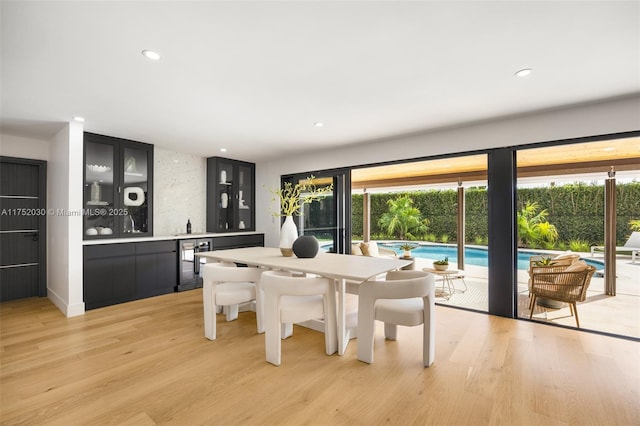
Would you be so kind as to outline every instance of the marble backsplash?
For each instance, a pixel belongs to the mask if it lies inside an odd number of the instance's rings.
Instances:
[[[197,156],[163,149],[156,146],[154,152],[154,235],[158,236],[185,233],[188,218],[192,225],[192,234],[206,232],[206,158]]]

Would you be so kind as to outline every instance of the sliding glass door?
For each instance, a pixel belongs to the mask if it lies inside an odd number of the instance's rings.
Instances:
[[[309,182],[309,177],[313,176],[313,182],[319,189],[333,184],[333,189],[330,194],[310,203],[304,204],[300,215],[294,218],[300,235],[314,235],[320,242],[321,250],[337,253],[346,253],[346,247],[350,246],[351,232],[351,220],[349,212],[351,211],[351,184],[350,171],[346,169],[324,171],[312,171],[293,175],[283,176],[282,183],[289,182],[293,184]]]

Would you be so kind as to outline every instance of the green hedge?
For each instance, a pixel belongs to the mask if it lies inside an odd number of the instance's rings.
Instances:
[[[519,189],[517,193],[517,207],[519,211],[528,201],[539,203],[540,209],[548,209],[548,221],[556,226],[559,236],[559,243],[581,240],[591,244],[602,245],[604,240],[604,186],[577,183],[569,185]],[[415,205],[425,217],[430,220],[429,229],[423,239],[430,240],[435,236],[439,242],[444,234],[450,243],[457,240],[456,229],[457,201],[456,190],[431,190],[397,193],[379,193],[371,194],[371,236],[375,239],[394,239],[378,226],[378,219],[388,209],[387,201],[406,195],[413,199]],[[466,209],[466,242],[486,242],[487,234],[487,213],[488,205],[486,187],[465,189]],[[617,184],[617,211],[616,224],[618,245],[624,244],[630,233],[628,222],[632,219],[640,219],[640,183]],[[353,194],[352,199],[352,234],[354,238],[362,238],[362,194]]]

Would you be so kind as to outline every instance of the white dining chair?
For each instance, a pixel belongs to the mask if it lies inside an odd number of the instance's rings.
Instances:
[[[368,363],[373,363],[374,357],[374,346],[375,324],[376,320],[384,322],[384,329],[386,340],[396,340],[397,334],[397,325],[410,326],[417,326],[423,324],[423,365],[428,368],[434,361],[435,349],[435,287],[433,275],[423,271],[400,270],[387,273],[385,280],[373,281],[367,281],[361,284],[359,290],[357,338],[357,356],[359,360]]]
[[[218,307],[225,307],[226,321],[232,321],[238,318],[239,304],[256,301],[256,285],[263,270],[255,267],[236,267],[235,263],[219,262],[206,264],[202,266],[203,284],[203,300],[205,337],[210,340],[216,340],[216,326]],[[256,317],[258,330],[260,330],[262,318],[256,303]]]
[[[283,324],[292,324],[304,321],[318,319],[324,319],[325,349],[327,356],[337,352],[337,334],[336,293],[334,281],[329,279],[317,277],[310,277],[288,276],[278,271],[266,271],[261,275],[260,282],[264,297],[265,352],[267,361],[277,366],[281,365],[281,342],[283,330]]]

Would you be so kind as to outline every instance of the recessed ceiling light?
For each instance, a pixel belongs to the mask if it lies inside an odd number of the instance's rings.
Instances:
[[[78,122],[85,122],[85,118],[80,116],[74,116],[73,119],[74,120]]]
[[[220,152],[227,152],[227,149],[225,148],[220,148]]]
[[[613,147],[606,147],[608,148],[604,148],[603,151],[613,151],[617,148]]]
[[[524,77],[528,76],[532,73],[532,69],[530,68],[525,68],[517,71],[514,75],[518,77]]]
[[[161,58],[160,54],[152,50],[146,50],[146,49],[142,51],[142,54],[147,58],[153,60],[157,60],[161,59]]]
[[[316,122],[315,121],[314,126],[318,127],[322,127],[324,124],[321,122]]]

